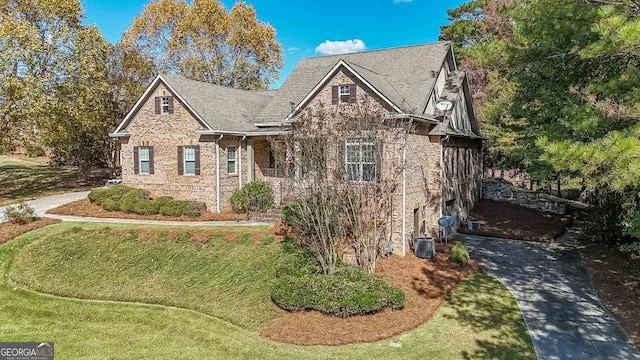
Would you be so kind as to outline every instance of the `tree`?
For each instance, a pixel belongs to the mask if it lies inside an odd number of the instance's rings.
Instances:
[[[515,2],[499,11],[503,14],[491,28],[506,29],[504,19],[509,19],[511,31],[494,31],[486,38],[482,30],[490,12],[485,5],[482,14],[474,16],[473,32],[461,32],[464,36],[456,41],[466,46],[463,61],[471,60],[475,66],[482,63],[488,72],[497,71],[498,76],[490,77],[477,99],[480,118],[491,140],[491,150],[509,154],[511,161],[540,181],[550,183],[564,177],[578,179],[583,183],[586,197],[594,206],[592,218],[596,224],[592,232],[608,243],[619,241],[623,233],[632,234],[638,233],[627,229],[638,222],[628,221],[630,214],[637,214],[636,208],[640,170],[640,94],[637,85],[640,81],[640,24],[637,0],[533,0]],[[505,43],[495,34],[510,34]],[[492,68],[490,64],[499,64],[501,69]],[[472,9],[478,8],[478,3],[473,2]]]
[[[19,142],[32,142],[37,140],[34,133],[40,122],[49,117],[52,88],[64,80],[66,75],[70,71],[68,59],[70,55],[68,47],[75,31],[79,28],[82,11],[79,1],[75,0],[22,0],[0,2],[0,150],[10,150]]]
[[[195,0],[188,4],[182,0],[160,0],[152,2],[146,6],[142,14],[135,19],[130,29],[125,32],[122,43],[125,47],[135,49],[153,64],[160,71],[184,76],[188,78],[241,89],[265,89],[271,81],[276,80],[283,63],[281,46],[276,39],[275,29],[270,25],[257,21],[255,8],[239,1],[228,13],[219,0]]]
[[[109,120],[109,114],[112,109],[112,89],[107,77],[107,60],[112,47],[103,39],[97,27],[90,26],[79,30],[73,40],[72,51],[74,68],[67,76],[66,81],[55,87],[55,103],[51,105],[51,115],[47,121],[41,124],[42,136],[46,145],[53,153],[56,160],[62,163],[75,165],[79,167],[85,181],[89,180],[91,168],[95,166],[105,166],[108,162],[111,148],[108,133],[113,124]]]

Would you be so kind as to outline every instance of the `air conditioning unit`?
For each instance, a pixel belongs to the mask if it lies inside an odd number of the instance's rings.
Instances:
[[[467,221],[468,229],[470,230],[474,230],[476,231],[480,230],[480,221],[469,220]]]
[[[420,237],[415,240],[414,245],[414,252],[417,257],[427,259],[433,259],[436,255],[435,243],[435,239],[431,237]]]

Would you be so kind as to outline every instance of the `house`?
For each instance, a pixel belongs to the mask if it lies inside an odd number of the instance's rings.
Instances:
[[[399,155],[397,146],[385,146],[390,158],[401,156],[403,162],[402,183],[394,195],[392,240],[395,244],[394,251],[404,254],[407,250],[407,240],[422,234],[436,236],[439,231],[437,220],[445,213],[463,219],[480,196],[482,169],[482,144],[466,74],[458,70],[451,43],[439,42],[427,44],[303,59],[278,90],[246,91],[165,75],[157,76],[111,136],[120,140],[123,184],[149,190],[154,195],[170,195],[176,198],[203,201],[214,212],[227,211],[232,191],[253,180],[267,180],[274,184],[277,202],[284,202],[284,181],[271,156],[271,141],[286,132],[282,125],[295,119],[306,108],[320,104],[328,108],[349,107],[366,98],[383,111],[385,117],[415,123],[415,130],[408,134]],[[339,146],[355,146],[352,139],[345,139]],[[375,168],[385,171],[384,155]],[[375,181],[369,177],[357,181]],[[363,164],[349,164],[356,167]]]

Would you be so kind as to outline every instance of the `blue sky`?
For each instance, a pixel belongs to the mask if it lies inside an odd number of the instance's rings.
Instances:
[[[275,27],[278,39],[283,46],[285,63],[278,81],[271,86],[278,88],[301,58],[339,51],[368,50],[438,41],[439,27],[447,22],[446,10],[457,6],[465,1],[459,0],[321,0],[310,1],[274,0],[246,0],[256,8],[259,20],[270,24]],[[122,32],[130,26],[133,20],[150,0],[81,0],[84,7],[86,17],[85,24],[95,24],[110,42],[115,43],[120,39]],[[225,6],[230,9],[236,1],[232,0],[223,0]],[[331,42],[317,48],[327,40]]]

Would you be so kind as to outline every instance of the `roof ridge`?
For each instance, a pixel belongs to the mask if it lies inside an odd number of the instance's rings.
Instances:
[[[376,49],[366,50],[362,51],[358,51],[347,53],[328,55],[324,55],[312,56],[304,58],[301,60],[310,59],[336,57],[353,54],[359,54],[375,52],[400,49],[414,47],[427,46],[439,44],[451,44],[451,41],[438,41],[426,43],[407,45],[403,45],[399,46]]]
[[[158,73],[163,78],[170,78],[168,79],[174,78],[186,80],[199,83],[206,85],[223,88],[226,89],[236,91],[248,93],[257,92],[265,92],[272,89],[255,89],[249,90],[236,88],[224,85],[212,83],[205,81],[189,78],[185,76],[181,75],[172,75],[165,73]],[[276,90],[278,89],[273,89]]]
[[[368,68],[355,62],[345,60],[341,59],[342,60],[349,64],[354,65],[361,68],[371,72],[377,75],[384,77],[384,75],[378,72]]]

